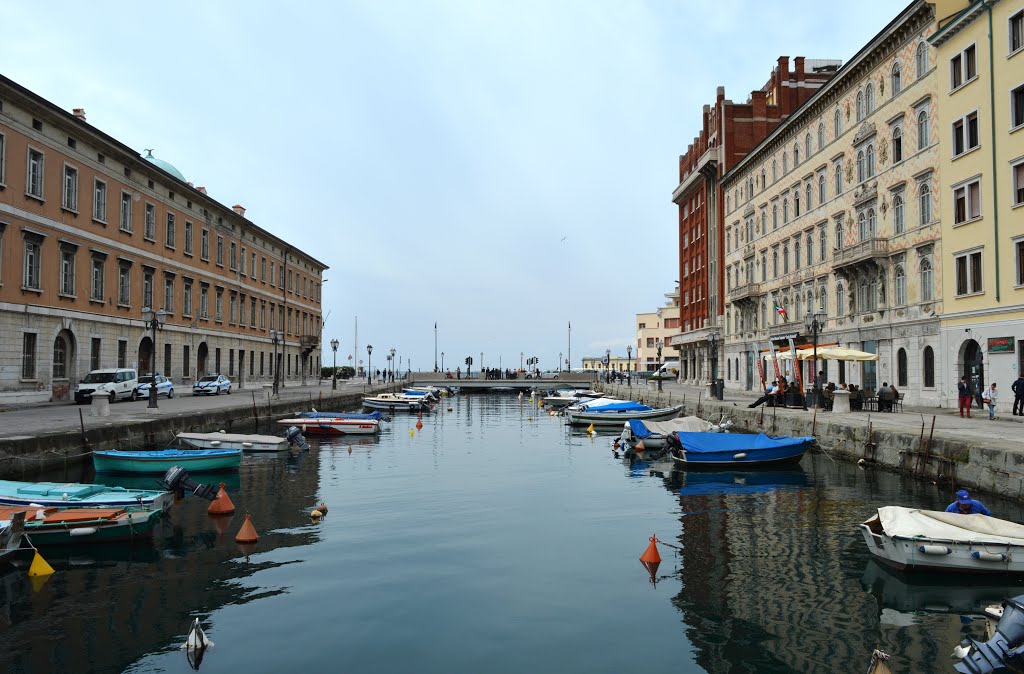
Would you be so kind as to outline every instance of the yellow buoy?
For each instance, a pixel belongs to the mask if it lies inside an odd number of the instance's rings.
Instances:
[[[414,437],[415,433],[415,431],[414,429],[410,429],[409,433],[410,437]]]
[[[590,424],[586,430],[587,434],[592,434],[595,432],[595,428],[593,424],[594,423]]]
[[[32,561],[28,571],[28,576],[31,577],[48,576],[53,574],[54,570],[39,553],[36,549]]]

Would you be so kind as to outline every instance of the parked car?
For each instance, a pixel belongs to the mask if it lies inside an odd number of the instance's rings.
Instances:
[[[91,401],[94,395],[107,395],[112,403],[118,398],[135,400],[137,396],[136,388],[138,384],[137,371],[129,368],[110,368],[91,371],[80,383],[75,386],[74,395],[76,403],[81,404]]]
[[[139,377],[136,389],[136,397],[144,399],[148,399],[150,394],[149,390],[155,381],[158,397],[162,395],[172,399],[174,395],[174,389],[173,384],[170,379],[158,373],[154,375],[148,374]]]
[[[208,374],[194,383],[192,391],[193,395],[204,394],[210,394],[219,395],[222,391],[231,394],[231,381],[225,376],[221,374]]]

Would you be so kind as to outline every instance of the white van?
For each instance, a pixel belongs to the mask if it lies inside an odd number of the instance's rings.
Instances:
[[[94,395],[107,395],[112,403],[118,398],[136,400],[137,396],[138,377],[136,369],[120,368],[92,370],[74,389],[75,402],[79,404],[90,402]]]
[[[676,379],[679,373],[680,365],[680,361],[667,361],[649,378],[656,380],[660,379],[669,380]]]

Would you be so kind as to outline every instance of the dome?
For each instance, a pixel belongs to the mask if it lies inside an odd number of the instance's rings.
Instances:
[[[147,149],[144,158],[154,165],[182,181],[186,183],[186,179],[180,171],[170,163],[154,157],[151,149]]]

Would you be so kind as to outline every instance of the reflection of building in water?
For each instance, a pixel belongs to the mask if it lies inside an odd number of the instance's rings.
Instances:
[[[255,552],[262,553],[281,548],[312,545],[319,539],[316,531],[287,532],[288,528],[307,524],[302,509],[310,507],[319,488],[318,456],[315,448],[305,456],[302,468],[292,473],[284,460],[242,465],[242,492],[230,494],[237,508],[222,536],[217,533],[214,521],[206,515],[207,502],[190,499],[175,505],[170,514],[171,535],[141,546],[80,546],[70,552],[54,552],[51,559],[58,570],[36,594],[22,572],[13,576],[18,582],[0,582],[0,605],[8,607],[0,616],[5,646],[0,651],[0,671],[23,672],[123,671],[144,655],[180,645],[193,617],[199,616],[207,629],[217,626],[206,618],[220,608],[287,591],[284,587],[258,587],[249,582],[238,582],[260,570],[278,566],[280,562],[246,562],[233,539],[248,510],[261,536]],[[108,559],[83,569],[74,565],[89,559],[92,554]]]

